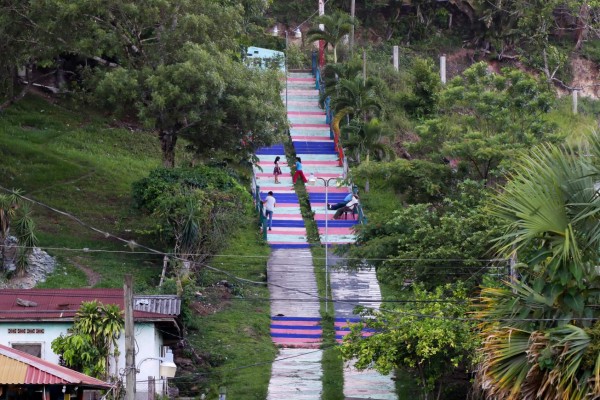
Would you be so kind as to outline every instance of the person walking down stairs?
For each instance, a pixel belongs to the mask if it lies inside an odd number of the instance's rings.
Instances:
[[[307,178],[305,176],[303,172],[303,168],[301,158],[297,156],[296,167],[296,171],[293,177],[293,183],[295,184],[297,180],[298,176],[299,178],[300,176],[305,184],[307,182]]]
[[[268,229],[270,232],[272,228],[272,224],[274,209],[276,204],[276,200],[273,195],[273,191],[269,191],[267,196],[263,202],[263,203],[265,207],[265,213],[268,220]]]

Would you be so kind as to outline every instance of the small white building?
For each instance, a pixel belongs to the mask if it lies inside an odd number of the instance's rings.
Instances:
[[[66,335],[82,302],[97,300],[103,304],[116,304],[123,310],[124,298],[124,291],[120,289],[2,289],[0,293],[0,344],[17,349],[55,364],[60,364],[60,356],[52,351],[51,342],[60,335]],[[181,300],[176,296],[150,296],[140,295],[134,297],[134,327],[136,347],[135,352],[135,364],[140,367],[137,375],[136,398],[147,399],[150,377],[155,379],[155,393],[165,395],[167,390],[166,379],[160,376],[159,369],[162,362],[159,357],[173,362],[173,355],[170,349],[181,339],[181,327],[177,317],[180,312]],[[120,336],[118,345],[120,353],[117,361],[110,366],[110,375],[124,377],[125,357],[124,333]]]
[[[247,65],[263,69],[267,69],[270,67],[278,67],[283,72],[285,72],[285,54],[284,52],[252,46],[247,48],[244,58]]]

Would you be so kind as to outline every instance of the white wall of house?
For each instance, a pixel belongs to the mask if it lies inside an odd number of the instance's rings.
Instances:
[[[72,324],[63,322],[0,322],[0,344],[11,347],[15,345],[34,345],[39,344],[41,348],[41,359],[57,364],[59,363],[59,356],[52,351],[51,342],[61,334],[66,335]],[[148,392],[148,377],[153,375],[156,379],[156,392],[162,394],[164,386],[159,374],[160,360],[146,359],[164,356],[162,336],[153,323],[136,322],[134,326],[135,342],[136,342],[135,353],[136,366],[140,364],[140,371],[137,375],[136,391],[144,394]],[[124,331],[119,339],[118,346],[120,354],[117,361],[110,366],[110,374],[115,375],[122,375],[125,365]]]

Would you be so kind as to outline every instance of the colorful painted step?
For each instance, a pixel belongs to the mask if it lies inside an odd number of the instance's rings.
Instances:
[[[276,345],[288,347],[298,347],[309,348],[318,347],[322,341],[322,333],[321,318],[317,317],[298,317],[272,316],[270,325],[271,337]]]

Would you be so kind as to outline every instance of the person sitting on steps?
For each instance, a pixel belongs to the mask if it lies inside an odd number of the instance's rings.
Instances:
[[[337,209],[336,213],[334,214],[333,219],[340,219],[342,214],[346,211],[350,212],[354,210],[353,208],[357,206],[359,204],[359,200],[358,195],[353,193],[350,201],[347,203],[341,208]]]
[[[347,195],[343,200],[342,202],[334,204],[334,205],[327,204],[328,211],[329,210],[337,210],[346,206],[347,203],[351,201],[354,194],[358,195],[358,189],[355,187],[352,192]]]

